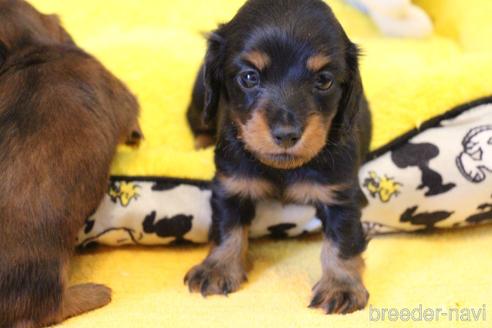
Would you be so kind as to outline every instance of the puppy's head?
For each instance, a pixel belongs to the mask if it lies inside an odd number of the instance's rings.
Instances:
[[[73,44],[73,40],[61,25],[59,18],[55,15],[46,15],[42,14],[25,1],[21,0],[0,0],[0,59],[6,57],[6,53],[39,43],[66,43]]]
[[[206,92],[205,107],[205,120],[210,119],[216,114],[220,98],[227,104],[227,116],[237,126],[238,136],[244,143],[246,148],[263,163],[276,168],[289,169],[299,167],[313,159],[329,141],[336,142],[337,136],[348,128],[364,95],[358,70],[357,47],[351,43],[328,6],[319,0],[274,0],[252,0],[245,5],[231,22],[222,26],[210,36],[204,71]]]

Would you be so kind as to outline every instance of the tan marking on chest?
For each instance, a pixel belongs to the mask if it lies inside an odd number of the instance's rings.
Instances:
[[[306,203],[342,204],[342,202],[337,197],[338,193],[343,190],[346,189],[346,185],[325,185],[313,183],[305,182],[300,182],[292,185],[287,188],[284,194],[286,200],[305,204]]]
[[[218,178],[225,190],[231,195],[235,195],[243,197],[249,197],[253,199],[258,199],[271,196],[274,194],[275,190],[274,186],[271,183],[264,179],[258,178],[234,177],[227,176],[223,175],[219,175]]]

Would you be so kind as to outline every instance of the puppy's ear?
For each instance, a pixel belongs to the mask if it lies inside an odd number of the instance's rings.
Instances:
[[[350,131],[352,126],[359,111],[365,100],[363,93],[363,89],[361,77],[359,69],[358,59],[359,57],[359,50],[357,46],[348,40],[348,44],[346,58],[348,73],[348,80],[342,85],[343,91],[342,98],[340,102],[340,107],[336,117],[335,118],[336,123],[342,131]]]
[[[223,67],[225,54],[225,41],[218,31],[208,34],[208,48],[205,59],[204,65],[203,76],[205,92],[204,95],[204,105],[203,120],[205,124],[209,123],[215,118],[218,109],[221,91],[223,87]]]
[[[42,18],[46,27],[51,35],[60,41],[60,42],[72,45],[76,45],[74,41],[68,32],[63,28],[60,17],[54,13],[50,15],[43,15]]]

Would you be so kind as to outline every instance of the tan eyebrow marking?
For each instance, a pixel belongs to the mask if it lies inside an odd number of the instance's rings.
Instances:
[[[270,57],[265,53],[257,50],[253,50],[243,55],[242,58],[247,61],[254,65],[260,71],[264,69],[268,66],[270,65],[271,61]]]
[[[331,60],[329,56],[321,54],[316,54],[318,55],[311,56],[307,61],[307,68],[312,71],[316,72],[320,70],[329,63],[330,63]]]

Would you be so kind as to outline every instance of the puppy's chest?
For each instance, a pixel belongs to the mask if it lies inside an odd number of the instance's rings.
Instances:
[[[338,195],[344,189],[344,185],[317,182],[316,180],[308,179],[286,179],[282,181],[281,179],[271,179],[263,177],[248,177],[219,175],[218,178],[226,192],[230,195],[245,197],[255,200],[268,199],[276,199],[286,203],[311,204],[336,204],[340,202]]]

